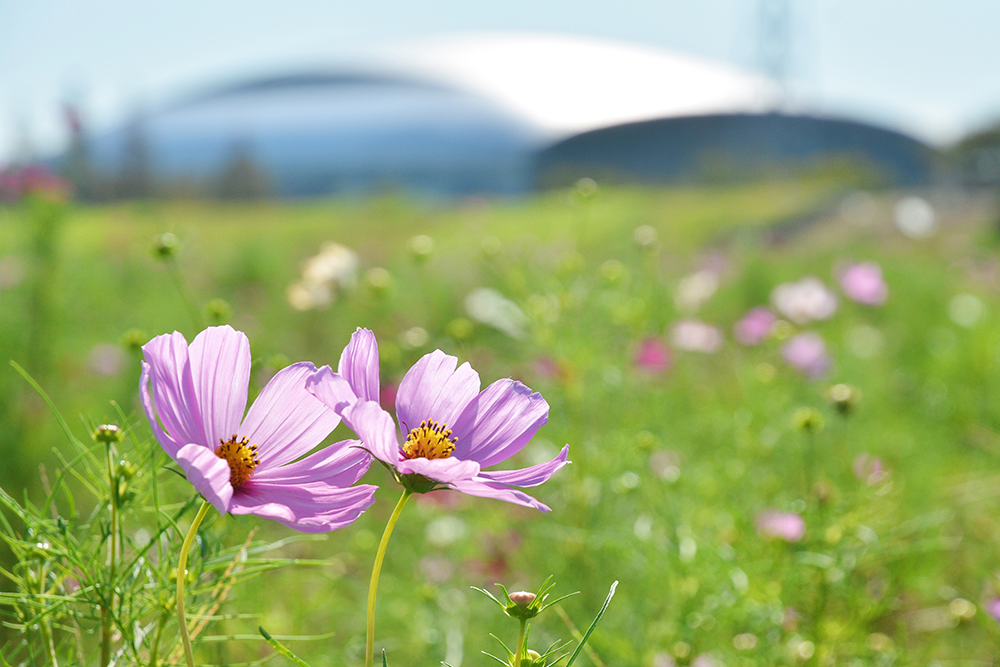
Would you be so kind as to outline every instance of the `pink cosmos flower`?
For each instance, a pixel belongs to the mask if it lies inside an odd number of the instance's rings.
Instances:
[[[777,318],[771,310],[765,307],[756,307],[748,311],[745,316],[734,325],[733,333],[737,341],[744,345],[752,346],[760,344],[771,332],[777,322]]]
[[[342,441],[298,460],[323,441],[341,419],[305,390],[305,381],[316,369],[310,362],[297,363],[283,369],[270,380],[245,415],[251,364],[250,347],[246,336],[228,326],[207,328],[189,344],[180,332],[158,336],[144,346],[140,390],[143,406],[156,440],[185,473],[189,482],[221,513],[250,514],[274,520],[304,532],[326,532],[348,525],[374,502],[374,485],[351,487],[366,471],[371,460],[355,440]]]
[[[763,512],[757,516],[757,529],[759,534],[766,537],[777,538],[790,542],[798,542],[804,537],[806,526],[804,520],[797,513],[772,511]]]
[[[823,375],[828,369],[832,362],[826,353],[825,343],[821,336],[814,332],[803,332],[790,340],[782,347],[782,353],[786,360],[809,377],[814,379]]]
[[[660,339],[656,337],[650,337],[643,340],[640,344],[633,357],[633,362],[637,368],[647,373],[654,374],[662,372],[668,369],[672,363],[671,349]]]
[[[446,487],[473,496],[495,498],[548,512],[549,508],[517,488],[540,485],[567,463],[568,445],[551,461],[519,470],[484,470],[517,454],[547,420],[549,406],[542,397],[519,382],[508,379],[498,380],[481,392],[479,375],[466,363],[458,367],[457,358],[437,350],[421,358],[406,374],[397,388],[396,409],[403,445],[399,440],[393,418],[378,405],[377,343],[371,331],[359,328],[344,351],[336,374],[327,366],[313,373],[306,388],[325,404],[340,414],[347,425],[359,435],[369,453],[391,469],[397,481],[409,490],[420,493]]]
[[[853,265],[846,269],[840,276],[840,284],[846,296],[859,303],[874,306],[882,305],[888,297],[888,288],[882,277],[882,272],[878,264],[871,262],[866,262]]]

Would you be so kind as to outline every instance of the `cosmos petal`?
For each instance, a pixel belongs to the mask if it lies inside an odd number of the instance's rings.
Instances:
[[[233,488],[230,482],[231,469],[227,461],[215,455],[214,451],[199,444],[186,444],[177,453],[176,460],[184,472],[187,479],[202,496],[207,500],[223,515],[227,512],[233,493]]]
[[[401,460],[396,466],[399,473],[404,475],[411,474],[417,474],[444,484],[452,484],[459,480],[470,480],[479,473],[479,464],[474,461],[467,461],[450,457],[439,459],[418,458]]]
[[[172,457],[183,443],[206,442],[202,418],[197,406],[196,395],[189,364],[187,341],[181,333],[175,331],[171,334],[163,334],[152,339],[142,347],[144,358],[150,369],[149,378],[152,385],[152,399],[155,403],[155,410],[164,431],[171,439],[172,443],[160,442]],[[146,411],[152,422],[153,417]]]
[[[542,425],[547,422],[549,407],[541,395],[517,381],[507,379],[496,381],[471,400],[451,428],[457,438],[455,456],[478,461],[484,468],[505,460],[520,451]]]
[[[374,457],[391,466],[396,466],[401,457],[395,426],[391,416],[381,408],[377,402],[370,401],[356,402],[343,411],[343,419],[345,424],[358,435],[364,446]]]
[[[189,360],[197,404],[201,414],[207,444],[216,444],[236,434],[246,408],[251,365],[250,345],[245,335],[228,326],[209,327],[196,336],[189,348]]]
[[[331,410],[305,389],[306,380],[316,369],[310,362],[298,362],[279,371],[264,388],[251,406],[239,432],[257,446],[260,459],[259,472],[276,467],[300,457],[319,445],[339,424],[340,418]]]
[[[175,458],[178,451],[182,445],[165,432],[158,421],[149,385],[149,379],[152,367],[145,361],[141,361],[142,369],[139,388],[142,405],[155,438],[171,458]]]
[[[329,408],[339,415],[345,408],[359,400],[356,394],[344,377],[333,372],[329,366],[324,366],[313,373],[306,381],[306,390]]]
[[[350,341],[343,351],[339,362],[337,374],[345,379],[358,399],[378,402],[380,386],[379,379],[379,358],[377,342],[373,333],[369,329],[359,328],[352,336]]]
[[[346,440],[331,445],[294,463],[257,472],[253,475],[253,482],[268,482],[288,484],[300,484],[320,481],[335,486],[344,487],[352,485],[360,479],[368,469],[371,461],[371,455],[360,447],[362,443],[356,440]]]
[[[289,485],[284,483],[261,482],[254,478],[235,492],[230,507],[230,512],[236,515],[249,514],[278,521],[285,525],[303,532],[327,532],[349,525],[374,503],[375,486],[367,485],[340,488],[321,482]]]
[[[545,512],[550,511],[549,507],[517,489],[502,484],[478,479],[457,481],[451,484],[453,489],[468,495],[497,499],[532,508]]]
[[[467,362],[456,370],[457,358],[436,350],[421,358],[405,375],[398,388],[396,400],[397,415],[404,434],[416,427],[424,420],[432,419],[443,424],[452,425],[466,406],[478,393],[481,385],[479,376]]]
[[[551,478],[553,474],[562,468],[567,462],[569,448],[566,444],[557,457],[551,461],[522,469],[506,471],[482,471],[479,475],[481,479],[502,484],[520,487],[530,487],[539,485]]]

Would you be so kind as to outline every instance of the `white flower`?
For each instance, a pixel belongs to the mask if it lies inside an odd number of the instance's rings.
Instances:
[[[796,324],[805,325],[812,321],[829,319],[837,310],[837,298],[818,278],[806,277],[795,283],[785,283],[776,287],[771,294],[771,300],[775,308],[784,316]]]

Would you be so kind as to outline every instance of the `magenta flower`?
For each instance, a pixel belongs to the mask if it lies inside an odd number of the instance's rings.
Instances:
[[[633,357],[633,363],[638,369],[651,374],[661,373],[669,368],[673,361],[670,347],[658,337],[648,337],[641,342]]]
[[[790,340],[782,347],[782,354],[787,361],[801,371],[808,377],[814,379],[823,375],[828,369],[832,362],[826,353],[826,344],[820,335],[814,332],[803,332]]]
[[[888,297],[888,288],[882,277],[882,272],[879,266],[871,261],[850,266],[840,276],[840,284],[846,296],[855,301],[862,304],[874,306],[882,305]]]
[[[466,363],[458,367],[456,358],[437,350],[421,358],[405,375],[397,390],[396,408],[403,444],[399,442],[393,418],[378,405],[377,343],[371,331],[360,328],[344,351],[336,374],[327,366],[315,372],[306,388],[343,417],[345,423],[358,434],[368,451],[391,470],[399,483],[411,491],[420,493],[445,488],[456,490],[469,495],[494,498],[546,511],[550,508],[518,489],[542,484],[567,463],[568,445],[552,461],[518,470],[484,470],[517,454],[547,420],[548,408],[546,401],[521,383],[510,379],[498,380],[481,392],[479,375]]]
[[[805,522],[797,513],[772,511],[763,512],[757,516],[757,529],[759,534],[765,537],[782,539],[789,542],[798,542],[803,538],[806,528]]]
[[[756,307],[748,311],[745,316],[734,325],[733,333],[737,341],[744,345],[752,346],[760,344],[771,332],[777,322],[777,318],[771,310],[765,307]]]
[[[244,334],[224,326],[209,328],[197,335],[190,346],[180,332],[158,336],[144,346],[140,390],[143,406],[156,439],[172,459],[180,465],[188,480],[220,513],[250,514],[274,520],[304,532],[326,532],[348,525],[374,502],[375,486],[352,486],[366,471],[371,460],[356,441],[341,441],[303,458],[338,426],[340,418],[305,390],[305,381],[316,369],[309,362],[296,363],[276,373],[245,414],[251,363],[249,342]]]

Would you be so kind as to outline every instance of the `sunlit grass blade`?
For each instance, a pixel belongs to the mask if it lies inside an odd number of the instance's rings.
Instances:
[[[580,653],[594,630],[603,617],[615,593],[618,583],[617,579],[612,585],[605,601],[594,620],[580,641],[577,647],[566,664],[566,667],[571,667]]]
[[[260,633],[263,637],[278,653],[292,661],[301,667],[311,667],[306,663],[295,655],[288,649],[266,632],[263,627],[259,626],[258,629]]]

